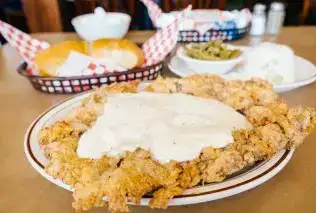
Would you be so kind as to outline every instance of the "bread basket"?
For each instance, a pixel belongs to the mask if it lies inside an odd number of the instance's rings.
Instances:
[[[117,72],[104,74],[100,75],[86,76],[64,77],[46,77],[35,75],[31,75],[27,70],[27,62],[23,62],[18,66],[17,70],[19,74],[27,78],[35,89],[45,93],[54,94],[70,94],[77,93],[85,91],[99,87],[102,85],[108,85],[117,82],[126,82],[136,80],[153,80],[157,78],[160,74],[163,66],[162,62],[148,66],[143,66],[145,67],[131,69],[125,72]]]
[[[178,42],[184,43],[187,42],[206,42],[214,40],[219,40],[228,41],[237,40],[242,38],[247,35],[248,32],[250,28],[249,24],[247,27],[243,28],[220,29],[219,30],[211,29],[209,30],[204,33],[200,33],[199,31],[195,30],[180,30],[179,33],[178,38]]]

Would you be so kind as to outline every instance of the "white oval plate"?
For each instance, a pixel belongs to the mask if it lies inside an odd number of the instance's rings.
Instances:
[[[199,203],[219,199],[237,194],[255,187],[263,183],[271,178],[279,172],[288,162],[292,156],[294,151],[281,150],[269,160],[258,163],[254,166],[239,174],[237,174],[220,183],[207,184],[198,186],[185,190],[183,194],[172,199],[169,203],[169,205],[181,205]],[[41,151],[38,142],[38,133],[42,128],[51,124],[62,118],[74,108],[74,107],[79,106],[82,100],[90,94],[88,93],[84,93],[73,97],[55,105],[43,113],[36,119],[32,123],[28,129],[24,141],[24,148],[27,159],[34,168],[34,169],[51,182],[69,191],[74,191],[69,185],[64,184],[61,180],[55,179],[50,176],[45,172],[44,168],[48,161]],[[141,205],[148,205],[150,199],[153,195],[147,194],[141,199]]]
[[[316,68],[314,64],[313,64],[309,61],[299,56],[295,56],[295,82],[291,83],[282,84],[276,85],[274,85],[274,90],[279,93],[285,92],[296,89],[300,87],[305,86],[312,83],[316,81]],[[190,75],[197,74],[197,73],[192,70],[188,67],[186,65],[184,61],[178,57],[174,56],[168,65],[169,70],[180,77],[185,77]],[[243,46],[237,46],[244,49],[247,49],[247,47]],[[223,77],[225,77],[224,74]]]

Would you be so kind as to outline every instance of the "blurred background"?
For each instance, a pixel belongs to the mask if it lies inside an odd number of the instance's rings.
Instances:
[[[96,6],[100,6],[104,7],[106,11],[116,11],[128,13],[132,16],[132,20],[131,29],[138,30],[145,30],[154,29],[144,6],[139,0],[0,0],[0,19],[5,21],[22,30],[29,33],[44,32],[52,32],[73,31],[70,21],[75,16],[92,12]],[[155,0],[165,12],[181,9],[191,3],[194,9],[199,8],[229,10],[247,8],[252,9],[254,4],[259,3],[265,4],[268,8],[272,0]],[[285,26],[310,25],[316,25],[316,0],[284,0],[283,2],[286,6]],[[4,42],[3,37],[1,42]]]

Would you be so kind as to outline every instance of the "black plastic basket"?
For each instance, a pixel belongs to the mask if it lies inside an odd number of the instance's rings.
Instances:
[[[17,70],[19,74],[27,78],[35,89],[45,93],[56,94],[68,94],[77,93],[85,91],[99,87],[102,85],[106,85],[117,82],[126,82],[136,80],[153,80],[157,78],[160,74],[163,66],[162,62],[149,66],[139,68],[135,68],[124,72],[116,72],[105,74],[93,76],[86,76],[64,77],[45,77],[36,75],[32,75],[27,72],[27,63],[23,61]]]
[[[230,41],[240,39],[244,37],[248,32],[250,28],[250,26],[248,26],[244,28],[238,28],[217,30],[211,29],[207,31],[203,34],[196,30],[183,30],[179,32],[178,41],[179,42],[205,42],[213,40],[219,40]]]

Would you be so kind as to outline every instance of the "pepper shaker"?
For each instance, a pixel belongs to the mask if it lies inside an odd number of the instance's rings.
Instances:
[[[263,35],[265,31],[266,20],[266,16],[265,12],[266,6],[262,4],[256,4],[254,7],[254,11],[253,11],[251,28],[250,33],[251,35],[258,36]]]
[[[271,35],[275,35],[278,34],[280,30],[283,25],[285,13],[284,10],[284,4],[280,2],[275,2],[271,3],[269,12],[268,13],[267,33],[267,34]]]

